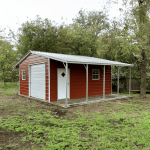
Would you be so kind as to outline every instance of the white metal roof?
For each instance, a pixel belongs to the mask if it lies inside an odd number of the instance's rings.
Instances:
[[[30,50],[20,61],[13,66],[13,68],[15,67],[25,59],[30,53],[42,56],[53,59],[58,61],[70,63],[79,64],[86,64],[101,65],[107,65],[122,66],[128,66],[132,67],[135,65],[131,64],[123,63],[115,61],[111,61],[109,60],[103,59],[92,57],[83,56],[71,55],[64,54],[52,53],[45,52],[33,51]]]

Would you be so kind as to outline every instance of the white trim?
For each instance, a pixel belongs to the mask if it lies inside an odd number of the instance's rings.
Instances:
[[[88,63],[86,66],[86,102],[88,102]]]
[[[117,93],[117,97],[119,97],[119,66],[118,68],[118,80]]]
[[[103,59],[97,58],[98,61],[99,59],[99,62],[90,62],[92,61],[88,62],[88,60],[82,60],[82,58],[90,59],[94,58],[95,60],[95,57],[86,58],[88,57],[86,56],[78,56],[79,58],[79,62],[78,60],[76,61],[72,61],[66,60],[66,58],[63,59],[63,57],[59,57],[65,54],[58,54],[54,53],[58,56],[53,57],[55,56],[50,56],[47,54],[55,54],[53,53],[40,52],[34,51],[29,50],[29,52],[17,63],[13,66],[13,68],[15,67],[27,57],[30,53],[33,54],[39,55],[44,57],[53,59],[58,61],[70,63],[79,64],[89,64],[93,65],[91,64],[96,65],[107,65],[122,66],[129,66],[133,67],[135,65],[131,64],[123,63],[114,61],[106,60],[104,60],[108,62],[107,63],[103,62],[104,63],[98,63]],[[73,55],[68,55],[66,56],[70,57]],[[75,56],[74,54],[73,56]]]
[[[67,106],[68,98],[67,97],[68,85],[67,81],[68,79],[68,63],[66,61],[66,108]]]
[[[13,67],[14,68],[24,60],[31,52],[29,49],[29,53],[28,51],[23,58],[16,63]]]
[[[20,93],[20,63],[19,65],[19,95]]]
[[[103,75],[103,99],[105,99],[105,66],[104,64]]]
[[[79,64],[90,64],[97,65],[95,64],[102,65],[108,65],[123,66],[135,66],[132,64],[130,64],[118,62],[115,61],[105,60],[110,62],[106,63],[99,63],[87,62],[89,61],[83,62],[81,57],[81,56],[76,55],[72,55],[60,54],[53,53],[43,52],[35,51],[31,51],[31,53],[35,54],[49,58],[51,58],[58,61],[70,63]],[[78,56],[79,57],[81,61],[71,61],[64,59],[60,59],[63,57],[59,58],[61,57],[58,57],[63,55],[68,56]],[[48,56],[47,54],[56,54],[57,56],[56,57],[52,56]],[[82,56],[82,57],[87,58],[87,56]],[[90,58],[94,58],[95,60],[95,57],[88,57]],[[99,59],[101,58],[96,58]],[[104,60],[103,58],[102,60]]]
[[[112,93],[112,65],[111,67],[111,95]]]
[[[40,63],[28,64],[31,65],[36,65],[41,64],[46,62],[40,62]]]
[[[50,58],[48,58],[48,69],[49,81],[49,103],[50,101]]]
[[[100,69],[92,69],[92,80],[100,80]],[[98,73],[99,77],[98,75],[99,78],[97,79],[93,79],[93,70],[98,70],[99,75]]]
[[[22,80],[26,80],[26,70],[22,70]],[[23,79],[23,71],[25,71],[25,79]]]
[[[104,63],[96,63],[86,62],[82,62],[70,61],[72,62],[68,61],[68,63],[79,64],[84,64],[97,65],[103,65],[108,66],[106,65],[111,66],[109,65],[118,66],[128,66],[133,67],[135,65],[128,64],[130,65],[126,64],[121,64],[123,65],[119,64],[114,64],[108,63],[110,64]],[[60,59],[59,61],[61,61]]]
[[[29,98],[31,94],[31,90],[30,92],[31,89],[30,87],[31,85],[31,80],[30,82],[31,78],[30,80],[31,76],[31,65],[29,63],[28,68],[28,76],[29,82],[28,80],[29,88]]]
[[[29,64],[28,66],[29,72],[29,97],[31,97],[31,80],[30,82],[31,78],[31,66],[34,65],[43,64],[44,63],[45,65],[45,102],[46,100],[46,62],[40,62],[40,63]]]
[[[45,102],[46,100],[46,62],[44,62],[45,64]]]
[[[130,96],[131,84],[131,66],[130,69],[130,73],[129,86],[129,96]]]
[[[57,101],[61,100],[63,99],[58,99],[58,69],[65,69],[66,71],[66,68],[57,68]],[[68,72],[69,76],[68,78],[69,84],[69,91],[68,95],[69,97],[68,98],[70,99],[70,68],[68,68]]]

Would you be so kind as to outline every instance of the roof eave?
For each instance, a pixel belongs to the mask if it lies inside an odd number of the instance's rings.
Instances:
[[[24,57],[17,62],[12,68],[19,67],[19,65],[29,54],[33,53],[34,55],[34,51],[28,50],[30,51],[26,53]],[[57,60],[55,61],[67,62],[65,61],[64,60],[51,57],[44,55],[43,55],[36,53],[36,55],[42,56],[52,59]]]
[[[84,64],[99,65],[104,65],[119,66],[127,66],[132,67],[135,65],[131,64],[125,64],[127,63],[122,64],[118,64],[106,63],[108,64],[104,63],[95,63],[87,62],[73,61],[69,61],[57,58],[51,56],[47,56],[43,54],[42,55],[37,53],[34,53],[34,51],[29,50],[29,52],[25,54],[25,56],[13,66],[13,68],[18,67],[21,62],[30,54],[32,53],[38,55],[43,56],[48,58],[53,59],[57,61],[65,62],[69,63],[80,64]]]
[[[108,64],[104,63],[97,63],[85,62],[81,62],[71,61],[66,62],[69,63],[80,64],[84,64],[97,65],[105,65],[118,66],[126,66],[133,67],[135,65],[131,64],[116,64],[106,63]]]
[[[12,68],[14,68],[18,66],[31,52],[31,50],[28,50],[30,51],[26,53],[24,57],[17,62]]]
[[[50,56],[46,56],[46,55],[35,53],[37,55],[46,57],[52,59],[57,60],[55,61],[67,62],[67,61],[60,59]],[[32,51],[30,52],[34,54],[34,51]]]

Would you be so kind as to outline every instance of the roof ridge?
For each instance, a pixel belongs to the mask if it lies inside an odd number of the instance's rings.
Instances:
[[[78,55],[68,54],[56,53],[46,52],[36,51],[32,51],[30,52],[34,52],[47,53],[53,54],[66,55],[77,56],[80,57],[78,56],[83,57],[84,57],[97,58],[97,57],[86,56]],[[100,59],[102,59],[101,57]],[[106,60],[105,58],[104,60]],[[99,59],[100,58],[98,58],[98,59]]]

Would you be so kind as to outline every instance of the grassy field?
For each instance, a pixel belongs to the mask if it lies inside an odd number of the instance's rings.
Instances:
[[[110,101],[99,103],[97,107],[103,107],[103,111],[100,111],[96,113],[87,113],[80,111],[71,113],[71,109],[65,114],[65,110],[61,109],[54,112],[54,106],[41,106],[41,104],[35,103],[30,102],[32,101],[27,101],[27,98],[22,98],[16,95],[12,97],[13,91],[17,92],[18,84],[12,84],[14,85],[8,83],[8,88],[0,87],[1,91],[5,91],[0,93],[0,149],[24,149],[61,150],[67,149],[80,150],[88,149],[95,150],[112,150],[116,149],[120,150],[122,149],[129,150],[133,149],[146,150],[150,149],[150,98],[142,100],[138,99],[139,94],[131,94],[134,98],[129,99]],[[60,111],[58,116],[57,112]],[[147,94],[148,98],[150,96]]]

